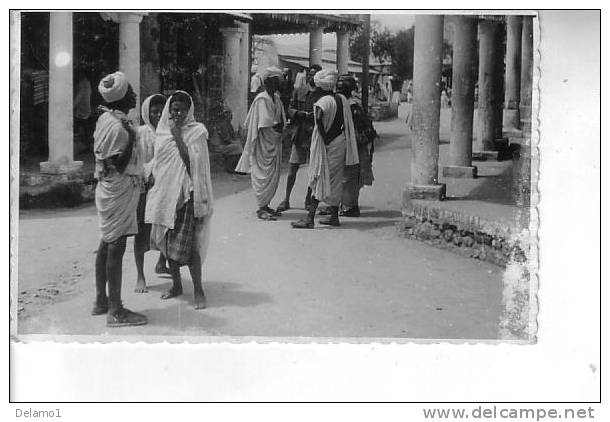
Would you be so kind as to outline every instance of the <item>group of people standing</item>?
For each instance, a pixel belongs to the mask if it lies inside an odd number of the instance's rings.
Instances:
[[[209,243],[213,201],[208,145],[208,133],[204,125],[195,121],[193,100],[187,92],[177,91],[168,98],[158,93],[145,99],[141,108],[142,126],[137,126],[126,116],[136,105],[136,96],[124,73],[116,72],[103,78],[97,87],[105,103],[100,107],[94,135],[95,176],[98,181],[95,200],[100,224],[101,238],[95,263],[96,295],[92,315],[107,315],[107,326],[112,327],[147,324],[147,317],[124,307],[121,300],[122,266],[127,237],[134,235],[134,254],[137,271],[136,293],[145,293],[147,289],[143,268],[145,252],[151,249],[160,251],[155,273],[170,273],[172,280],[172,287],[161,295],[162,300],[173,298],[183,293],[180,271],[182,266],[188,266],[194,286],[195,309],[205,309],[206,299],[202,284],[202,267]],[[282,71],[276,68],[267,68],[262,77],[265,89],[254,98],[245,121],[247,138],[235,172],[249,173],[258,206],[256,213],[261,220],[274,220],[291,207],[290,198],[299,167],[309,161],[305,204],[308,214],[291,225],[296,229],[313,228],[315,214],[321,201],[329,206],[319,213],[329,215],[319,223],[338,227],[340,216],[359,217],[358,199],[360,188],[373,183],[372,164],[374,129],[362,107],[351,95],[357,85],[353,77],[322,69],[315,65],[307,71],[307,92],[295,91],[288,108],[288,119],[279,93]],[[277,209],[269,207],[280,181],[283,130],[292,126],[292,146],[285,198]]]
[[[334,70],[322,70],[320,66],[314,65],[309,68],[307,75],[307,92],[296,90],[288,108],[289,125],[293,127],[292,143],[285,197],[276,210],[269,206],[278,188],[281,166],[282,144],[282,132],[288,126],[279,91],[283,71],[274,67],[269,68],[261,75],[265,90],[259,93],[252,103],[246,119],[247,138],[242,156],[235,171],[251,174],[251,179],[258,206],[256,213],[259,219],[276,220],[282,212],[291,208],[290,199],[299,167],[309,161],[305,207],[309,213],[302,219],[292,223],[292,227],[298,229],[313,228],[315,214],[321,201],[329,206],[319,212],[329,217],[319,220],[320,224],[335,226],[340,225],[339,216],[359,217],[360,213],[358,203],[359,191],[365,185],[371,185],[373,181],[372,167],[373,141],[376,135],[369,118],[360,105],[352,96],[356,86],[356,80],[349,74],[339,76]]]
[[[96,258],[96,297],[92,315],[107,315],[107,326],[112,327],[147,324],[146,316],[129,310],[123,306],[121,298],[122,276],[122,262],[128,236],[135,235],[134,252],[138,276],[136,292],[147,292],[143,269],[144,253],[151,248],[161,252],[155,269],[157,273],[169,273],[172,278],[172,287],[162,295],[161,299],[169,299],[182,294],[180,267],[188,266],[193,281],[195,309],[205,308],[206,300],[202,285],[202,267],[209,242],[210,224],[213,211],[213,198],[207,142],[208,133],[204,125],[195,121],[193,100],[189,94],[180,90],[168,98],[158,94],[149,97],[142,103],[141,112],[144,125],[137,127],[127,117],[127,113],[136,106],[136,96],[124,73],[116,72],[101,79],[98,89],[105,102],[101,108],[94,135],[94,151],[96,162],[95,176],[98,181],[96,189],[96,203],[102,236]]]

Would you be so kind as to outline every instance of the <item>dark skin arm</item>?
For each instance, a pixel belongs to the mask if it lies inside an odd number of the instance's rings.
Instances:
[[[128,134],[129,140],[127,146],[124,151],[120,154],[114,157],[114,163],[116,168],[119,173],[123,173],[125,170],[130,160],[132,155],[133,149],[136,139],[136,135],[135,131],[129,122],[125,119],[121,119],[121,122]]]
[[[323,117],[323,112],[320,108],[316,108],[315,111],[315,118],[318,130],[318,131],[322,137],[325,143],[326,144],[330,143],[333,139],[328,139],[329,137],[325,129],[324,130]]]

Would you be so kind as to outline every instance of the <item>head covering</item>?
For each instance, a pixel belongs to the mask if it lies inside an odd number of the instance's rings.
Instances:
[[[98,86],[98,90],[106,103],[112,103],[123,99],[128,91],[129,83],[124,73],[118,71],[104,77],[100,82]]]
[[[173,124],[170,118],[170,113],[169,111],[173,96],[177,93],[181,93],[186,95],[191,100],[189,110],[183,124],[183,129],[188,127],[200,125],[195,121],[194,114],[194,106],[191,95],[184,91],[178,90],[171,96],[170,96],[165,105],[159,122],[157,128],[157,135],[164,135],[173,136],[171,132],[171,128]],[[207,137],[207,130],[206,135]]]
[[[154,133],[155,129],[150,120],[150,107],[152,99],[157,97],[165,99],[167,98],[161,94],[153,94],[145,99],[141,107],[141,116],[146,126],[148,126]]]
[[[315,70],[317,72],[323,69],[322,68],[319,64],[314,64],[309,67],[309,71]]]
[[[282,70],[277,67],[273,66],[266,69],[263,74],[263,80],[274,77],[280,77],[280,79],[283,75]]]
[[[322,70],[316,73],[314,77],[314,84],[319,87],[326,91],[331,91],[335,87],[337,80],[338,74],[339,73],[335,70],[326,69],[328,70]]]
[[[350,74],[343,74],[338,77],[338,81],[343,81],[349,83],[353,90],[356,86],[356,81],[354,77]]]

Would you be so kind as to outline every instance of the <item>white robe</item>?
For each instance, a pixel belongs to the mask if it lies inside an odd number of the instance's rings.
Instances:
[[[275,194],[279,183],[281,167],[282,145],[281,133],[272,128],[278,124],[284,124],[286,119],[283,106],[279,96],[276,92],[273,98],[264,90],[256,96],[246,118],[245,125],[247,129],[247,137],[243,152],[235,170],[244,173],[250,173],[252,185],[256,198],[259,207],[268,206]]]
[[[111,157],[121,154],[127,146],[129,141],[128,134],[121,122],[121,118],[126,118],[125,114],[119,111],[108,110],[99,117],[94,134],[94,150],[96,161],[96,169],[95,176],[98,180],[95,193],[95,201],[98,214],[100,231],[103,241],[109,243],[122,237],[138,233],[137,216],[137,208],[141,187],[141,167],[138,162],[137,147],[136,143],[129,162],[123,174],[113,169],[109,174],[103,175],[103,162]]]
[[[308,170],[308,184],[317,200],[325,202],[331,206],[338,206],[341,199],[342,192],[343,170],[346,165],[354,165],[359,163],[356,136],[349,103],[345,96],[337,94],[342,100],[344,120],[342,133],[326,146],[319,132],[317,122],[314,128],[310,153],[310,164]],[[323,112],[323,123],[325,131],[329,130],[335,118],[337,110],[337,103],[332,95],[326,95],[318,100],[314,105],[314,113],[317,107]]]
[[[213,197],[207,140],[208,133],[204,125],[195,121],[193,104],[191,99],[191,107],[182,129],[183,140],[188,150],[191,174],[192,178],[188,174],[170,130],[169,110],[171,96],[166,103],[156,132],[155,151],[152,172],[155,182],[148,194],[145,215],[145,222],[152,224],[151,233],[151,248],[156,249],[161,249],[167,231],[174,228],[177,210],[188,201],[192,190],[194,202],[194,218],[202,219],[203,223],[197,227],[197,240],[195,244],[198,249],[203,265],[209,244],[211,220],[213,212]]]

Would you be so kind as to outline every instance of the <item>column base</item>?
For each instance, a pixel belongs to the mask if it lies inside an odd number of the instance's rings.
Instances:
[[[530,136],[532,127],[531,119],[522,119],[521,122],[521,128],[523,136]]]
[[[450,165],[443,167],[442,172],[443,177],[458,178],[477,178],[477,166],[456,166]]]
[[[520,113],[518,109],[503,109],[503,125],[505,132],[514,132],[520,130]]]
[[[83,161],[73,161],[65,163],[59,163],[47,161],[40,163],[40,173],[47,174],[62,174],[71,173],[77,171],[81,169],[83,165]]]
[[[446,184],[426,185],[417,185],[409,184],[403,192],[403,201],[414,200],[414,199],[421,200],[440,201],[445,199],[446,195]]]

